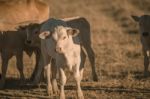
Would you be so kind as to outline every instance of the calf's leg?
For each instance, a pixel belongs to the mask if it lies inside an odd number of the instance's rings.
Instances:
[[[25,78],[23,71],[23,51],[18,51],[16,54],[16,59],[17,63],[16,61],[17,68],[20,74],[21,81],[26,79]]]
[[[144,76],[148,76],[148,72],[149,60],[149,56],[150,58],[149,53],[150,55],[149,51],[144,51],[146,50],[143,51],[144,57]]]
[[[92,69],[93,82],[94,81],[98,81],[98,77],[96,72],[95,63],[95,55],[93,50],[90,45],[87,45],[87,47],[85,47],[86,51],[87,51],[88,57],[90,61]]]
[[[41,59],[40,61],[40,57],[41,53],[40,50],[36,50],[35,52],[36,62],[35,67],[31,76],[30,80],[34,82],[36,84],[38,84],[40,81],[40,77],[38,77],[39,79],[36,78],[36,75],[38,75],[39,71],[38,69],[41,68],[38,66],[42,66],[40,64]],[[42,73],[42,72],[43,71],[39,72]],[[35,82],[35,80],[36,80],[36,81]]]
[[[63,68],[59,67],[60,81],[60,99],[65,99],[65,96],[64,87],[66,83],[66,76],[64,72]]]
[[[3,50],[1,54],[2,58],[2,68],[1,66],[2,74],[0,84],[0,89],[2,89],[4,87],[5,83],[6,75],[8,64],[9,59],[13,56],[11,55],[13,54],[9,53],[9,51],[4,50],[4,52]]]
[[[44,67],[46,68],[44,68],[46,72],[47,82],[47,92],[49,96],[53,94],[51,82],[51,72],[49,71],[51,71],[50,67],[51,69],[50,64],[46,64],[48,65]]]
[[[85,64],[86,59],[86,55],[83,49],[81,49],[81,60],[80,69],[83,69]]]
[[[48,95],[52,95],[53,93],[51,81],[51,57],[44,53],[42,54],[43,56],[44,66],[44,70],[46,74],[47,82],[47,93]]]
[[[37,70],[35,72],[35,76],[33,80],[33,84],[38,84],[41,78],[44,74],[43,72],[44,70],[44,61],[42,55],[40,55],[39,63],[38,63],[36,67],[37,67]]]
[[[56,78],[57,74],[57,68],[55,64],[55,60],[53,58],[51,62],[52,66],[52,72],[51,70],[52,74],[52,78],[51,82],[52,80],[52,85],[54,94],[58,94],[58,90],[59,92],[58,87]]]
[[[80,72],[78,66],[74,72],[74,77],[76,82],[77,90],[77,95],[78,99],[84,99],[83,92],[82,92],[80,84],[82,79],[83,73],[83,68]]]
[[[33,80],[34,79],[37,72],[39,60],[39,54],[38,56],[37,52],[35,52],[35,58],[36,60],[35,67],[31,76],[30,80]]]

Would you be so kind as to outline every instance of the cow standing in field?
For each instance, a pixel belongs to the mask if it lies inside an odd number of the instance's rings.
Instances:
[[[70,18],[66,18],[61,20],[66,21],[67,25],[71,27],[71,28],[75,28],[79,29],[80,33],[79,32],[79,36],[81,40],[82,49],[86,49],[85,50],[86,51],[91,64],[92,69],[92,73],[93,79],[94,81],[98,81],[98,78],[96,73],[95,60],[95,55],[93,50],[91,46],[91,34],[89,22],[84,18],[82,17],[74,17]],[[43,24],[32,24],[28,26],[27,27],[27,31],[28,29],[27,33],[28,37],[27,35],[27,41],[29,45],[39,47],[40,49],[40,40],[38,36],[39,34],[40,29],[42,25]],[[37,76],[34,78],[37,80],[34,80],[37,84],[38,80],[38,79],[42,71],[42,67],[38,67],[40,68],[36,71],[35,72]],[[86,56],[84,51],[83,52],[82,59],[83,59],[82,62],[84,66]]]
[[[81,66],[81,49],[80,42],[78,34],[79,34],[79,30],[74,28],[67,27],[67,25],[64,21],[56,19],[49,19],[48,21],[43,24],[41,28],[39,37],[41,38],[41,51],[43,56],[44,62],[44,67],[46,71],[47,75],[48,87],[47,85],[48,94],[52,94],[51,75],[52,73],[52,81],[53,85],[57,83],[53,81],[57,79],[55,78],[53,78],[53,74],[55,75],[56,75],[56,73],[54,74],[54,70],[51,70],[51,68],[58,69],[60,76],[60,99],[65,99],[64,87],[66,83],[66,80],[65,69],[67,69],[74,74],[73,75],[73,76],[76,82],[77,88],[77,93],[78,99],[84,99],[84,98],[80,85],[81,79],[82,81],[83,71],[83,66]],[[51,66],[51,59],[55,59],[55,65]]]
[[[38,57],[40,51],[38,48],[32,47],[25,45],[26,37],[27,37],[25,31],[15,29],[21,25],[27,25],[31,23],[40,23],[48,19],[49,17],[49,6],[42,0],[0,0],[0,32],[1,30],[0,37],[0,49],[2,60],[2,75],[0,83],[0,88],[4,88],[6,73],[9,59],[13,56],[16,56],[17,63],[17,67],[19,71],[22,80],[23,78],[24,80],[23,67],[23,51],[24,51],[29,55],[31,55],[34,51],[36,54],[36,65],[38,64],[40,55]],[[38,67],[37,65],[36,67]]]
[[[139,26],[140,35],[142,46],[143,53],[144,57],[144,76],[148,76],[148,68],[150,61],[150,16],[148,15],[144,15],[142,16],[138,17],[140,16],[132,16],[133,19],[137,22],[138,22]]]
[[[0,50],[2,62],[2,74],[0,82],[0,88],[3,88],[5,83],[7,69],[9,60],[14,56],[16,57],[16,64],[17,68],[19,71],[21,80],[24,80],[25,79],[23,71],[23,52],[24,50],[27,54],[27,55],[31,56],[34,51],[36,55],[36,66],[38,65],[39,59],[39,54],[37,54],[41,51],[39,49],[34,47],[30,47],[25,44],[26,39],[26,35],[25,31],[8,31],[2,34],[1,32],[0,37]]]

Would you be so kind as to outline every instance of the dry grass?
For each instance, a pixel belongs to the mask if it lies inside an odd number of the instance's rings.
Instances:
[[[60,0],[50,0],[51,17],[55,17],[60,18],[76,16],[83,16],[87,18],[91,25],[92,31],[92,37],[93,47],[95,51],[96,57],[96,67],[99,78],[99,82],[92,82],[90,66],[88,60],[87,60],[84,74],[84,78],[82,84],[83,91],[86,99],[128,99],[126,98],[133,99],[148,99],[150,96],[150,78],[143,78],[143,59],[139,37],[138,32],[138,28],[135,22],[131,19],[130,15],[134,14],[137,15],[141,15],[148,12],[150,8],[149,6],[150,2],[149,0]],[[22,99],[50,98],[46,94],[45,86],[43,83],[40,88],[36,86],[31,88],[31,86],[20,87],[15,83],[19,81],[8,80],[7,86],[5,90],[0,90],[0,97],[3,98],[19,98],[17,99],[24,98]],[[66,93],[67,99],[76,99],[76,95],[74,90],[75,86],[72,80],[69,80],[66,89]],[[24,59],[26,77],[29,77],[33,68],[34,60],[34,56],[30,59],[26,56]],[[13,66],[15,61],[16,60],[12,59],[9,68],[8,73],[8,77],[13,77],[18,78],[19,76],[17,71],[15,67]],[[59,96],[52,96],[51,98],[57,99]]]

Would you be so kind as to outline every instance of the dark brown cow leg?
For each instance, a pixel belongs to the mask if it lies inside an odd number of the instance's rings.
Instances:
[[[16,63],[18,71],[19,71],[21,80],[25,80],[24,74],[23,71],[23,51],[18,51],[16,54],[16,60],[17,62]]]
[[[93,81],[98,81],[98,77],[96,73],[95,60],[95,55],[93,49],[92,50],[91,46],[87,48],[85,48],[87,52],[88,56],[89,59],[91,64],[92,70]]]
[[[33,81],[34,80],[36,75],[38,71],[39,62],[40,58],[40,51],[36,50],[35,52],[36,62],[35,67],[31,76],[30,80]],[[40,81],[40,80],[39,79],[39,81]]]
[[[37,69],[35,73],[35,76],[33,80],[33,84],[38,84],[41,78],[44,74],[43,72],[44,70],[43,64],[44,66],[43,62],[43,58],[41,54],[40,56],[39,63],[37,65]]]
[[[1,54],[2,58],[2,67],[1,71],[2,69],[2,74],[0,84],[0,89],[4,88],[6,77],[6,75],[8,64],[9,59],[12,57],[12,54],[5,50],[3,50]]]

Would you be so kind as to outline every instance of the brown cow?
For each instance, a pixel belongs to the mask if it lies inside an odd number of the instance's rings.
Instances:
[[[144,76],[148,76],[149,72],[148,74],[148,68],[150,60],[149,61],[150,57],[150,15],[145,15],[141,16],[140,17],[138,16],[132,16],[133,19],[137,22],[138,22],[139,26],[140,37],[141,39],[142,47],[144,58]]]
[[[26,25],[32,23],[40,23],[48,19],[49,17],[49,6],[43,1],[45,0],[0,0],[0,32],[1,30],[0,39],[0,49],[2,57],[2,77],[0,83],[0,88],[3,88],[5,83],[5,78],[7,69],[8,61],[13,55],[15,55],[17,60],[17,66],[20,73],[21,78],[24,79],[23,68],[23,64],[22,60],[23,56],[23,51],[26,51],[30,56],[34,50],[35,53],[38,53],[36,57],[37,62],[39,60],[39,49],[34,47],[30,47],[25,45],[26,34],[24,31],[20,30],[16,31],[16,28],[21,25]],[[36,64],[37,65],[38,63],[36,63]],[[39,66],[35,66],[37,67]]]
[[[2,75],[0,83],[0,88],[3,88],[5,83],[6,74],[8,65],[8,63],[11,57],[14,56],[16,57],[16,62],[17,68],[19,71],[21,80],[24,80],[25,79],[23,71],[23,51],[25,51],[30,57],[34,51],[36,55],[36,67],[38,64],[39,60],[39,56],[38,56],[40,52],[40,50],[39,49],[34,47],[30,47],[25,44],[26,36],[25,31],[7,31],[7,32],[2,34],[1,32],[0,37],[0,49],[2,60]]]
[[[14,29],[17,27],[18,23],[23,22],[37,20],[39,20],[36,22],[40,23],[49,18],[49,5],[48,7],[47,3],[43,2],[45,0],[0,0],[0,31],[16,30]]]
[[[95,68],[95,57],[94,52],[91,46],[91,38],[90,40],[91,35],[89,34],[91,34],[89,22],[84,18],[80,17],[72,17],[74,18],[70,18],[62,19],[67,22],[68,26],[70,26],[70,27],[79,29],[81,33],[80,32],[80,36],[83,48],[85,49],[88,55],[88,57],[90,61],[92,69],[92,73],[93,79],[94,81],[98,81],[98,79]],[[27,41],[29,45],[39,47],[40,49],[41,43],[40,45],[40,40],[38,36],[39,35],[40,27],[43,25],[41,24],[31,24],[26,27],[28,28],[27,31],[28,29],[27,36]],[[38,67],[41,69],[38,69],[38,76],[35,77],[36,80],[34,80],[36,84],[38,81],[38,79],[40,75],[40,72],[42,72],[42,67]],[[85,57],[87,56],[83,55],[83,60],[81,61],[85,61]],[[85,63],[83,62],[82,62],[83,64]]]

